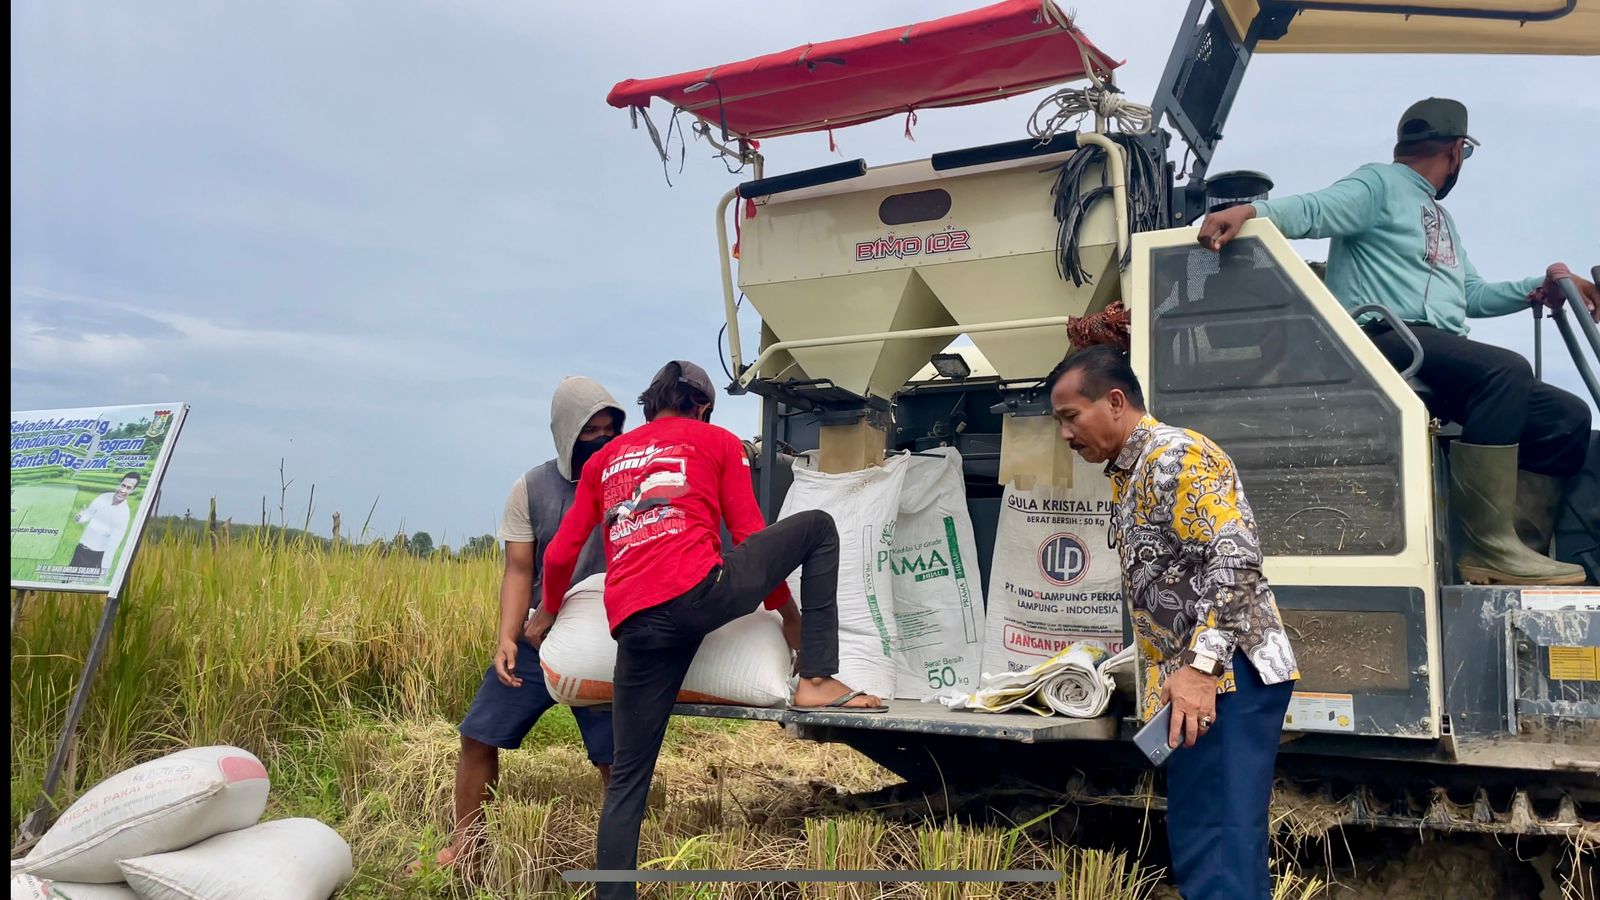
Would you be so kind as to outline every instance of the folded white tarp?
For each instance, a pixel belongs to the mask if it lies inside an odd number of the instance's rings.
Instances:
[[[1110,658],[1102,645],[1094,641],[1072,644],[1046,661],[1024,671],[982,675],[978,691],[970,694],[945,694],[936,699],[949,708],[987,712],[1026,711],[1046,716],[1055,714],[1079,718],[1093,718],[1105,713],[1116,686],[1109,669],[1120,665],[1124,657],[1131,657],[1131,648]]]

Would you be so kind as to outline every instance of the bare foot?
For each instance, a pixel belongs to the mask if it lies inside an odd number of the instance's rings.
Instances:
[[[793,702],[795,706],[810,707],[823,707],[852,692],[851,688],[834,678],[804,678],[800,680],[794,695]],[[884,705],[881,699],[868,693],[849,700],[842,708],[876,708]]]
[[[452,844],[438,851],[434,861],[436,870],[442,870],[448,869],[458,864],[465,856],[465,848]],[[424,868],[423,860],[417,859],[408,864],[403,871],[407,877],[414,877],[420,874]]]

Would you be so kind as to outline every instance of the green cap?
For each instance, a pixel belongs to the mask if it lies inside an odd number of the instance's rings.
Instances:
[[[1397,129],[1397,143],[1404,144],[1428,140],[1463,138],[1475,146],[1479,143],[1468,134],[1468,115],[1466,107],[1457,100],[1439,98],[1429,98],[1413,104],[1401,116]]]

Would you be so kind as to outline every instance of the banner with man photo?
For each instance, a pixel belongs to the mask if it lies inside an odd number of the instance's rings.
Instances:
[[[120,588],[188,408],[184,403],[11,412],[11,588],[116,593]]]

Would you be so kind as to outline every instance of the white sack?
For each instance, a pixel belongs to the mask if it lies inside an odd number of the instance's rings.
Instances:
[[[759,609],[705,636],[677,697],[680,702],[770,707],[784,705],[790,698],[791,654],[781,628],[781,616],[775,611]],[[600,572],[571,588],[539,653],[547,688],[555,699],[570,706],[588,706],[612,703],[617,646],[609,631],[604,605],[604,574]]]
[[[1092,718],[1104,714],[1115,688],[1112,676],[1102,668],[1109,660],[1104,647],[1099,643],[1088,642],[1073,645],[1046,661],[1021,672],[985,674],[978,690],[971,694],[951,694],[939,698],[944,705],[953,709],[968,709],[986,712],[1027,711],[1043,715],[1055,714],[1079,718]]]
[[[967,505],[961,455],[953,448],[942,448],[908,458],[890,561],[894,592],[894,615],[898,640],[895,650],[897,698],[924,700],[949,690],[971,692],[977,688],[984,631],[984,607],[974,531]]]
[[[886,700],[895,696],[896,681],[894,581],[889,561],[895,542],[899,502],[909,457],[903,454],[889,457],[882,465],[844,474],[823,474],[815,470],[816,455],[809,453],[795,460],[794,480],[782,506],[780,519],[814,508],[830,513],[838,529],[841,549],[837,599],[840,667],[838,681]],[[800,575],[798,570],[788,579],[792,594],[801,600]]]
[[[11,900],[139,900],[138,895],[125,884],[100,884],[53,881],[19,873],[11,877]]]
[[[985,674],[1024,671],[1078,642],[1095,641],[1114,654],[1123,646],[1123,613],[1120,562],[1108,539],[1112,506],[1109,481],[1100,467],[1075,458],[1072,487],[1023,490],[1008,485],[1000,515],[988,587],[987,638],[982,659]]]
[[[124,860],[121,865],[129,885],[145,900],[324,900],[354,875],[350,847],[336,831],[315,819],[297,818],[272,821],[213,837],[182,850]]]
[[[265,811],[269,786],[268,774],[258,758],[246,751],[226,745],[183,750],[125,770],[95,785],[67,808],[26,857],[12,863],[12,871],[60,881],[112,883],[124,880],[117,864],[121,859],[182,848],[218,834],[255,825]]]

